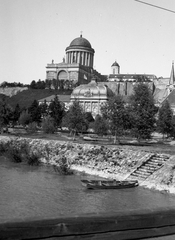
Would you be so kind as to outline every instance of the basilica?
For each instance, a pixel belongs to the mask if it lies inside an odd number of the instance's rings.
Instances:
[[[168,84],[165,84],[165,79],[159,79],[153,74],[130,74],[120,73],[120,66],[115,60],[111,67],[111,72],[107,75],[103,75],[93,68],[95,50],[92,47],[90,42],[85,38],[81,34],[80,36],[71,41],[69,46],[65,50],[65,57],[61,63],[55,63],[53,59],[52,62],[47,64],[46,69],[46,79],[51,80],[55,79],[59,82],[67,83],[71,86],[72,90],[71,96],[63,97],[60,94],[59,99],[63,99],[64,104],[68,107],[73,101],[78,100],[81,104],[83,108],[86,112],[91,112],[94,117],[98,114],[100,114],[100,107],[103,103],[107,101],[112,94],[121,95],[126,99],[133,93],[133,89],[135,84],[142,82],[148,84],[154,95],[155,99],[159,103],[166,99],[171,92],[175,93],[174,89],[175,79],[173,74],[173,79],[168,79]],[[50,102],[54,96],[50,96],[49,98],[39,100],[40,103],[45,100]],[[164,98],[160,101],[161,94],[164,94]],[[174,62],[172,67],[173,67],[172,71],[174,74]],[[160,82],[164,82],[164,86],[162,87]]]

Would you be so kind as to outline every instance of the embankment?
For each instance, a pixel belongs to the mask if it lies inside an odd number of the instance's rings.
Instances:
[[[37,153],[40,157],[41,162],[45,164],[59,165],[60,157],[64,155],[66,156],[72,169],[79,171],[85,172],[92,175],[97,175],[104,178],[109,178],[122,180],[127,178],[139,166],[150,158],[154,153],[146,151],[140,151],[129,149],[125,149],[119,146],[113,147],[109,147],[96,145],[86,144],[80,144],[71,142],[67,142],[51,140],[47,140],[24,138],[18,137],[20,138],[15,138],[17,144],[24,142],[24,141],[29,144],[31,151]],[[158,170],[145,180],[139,180],[139,184],[144,187],[167,192],[175,194],[175,156],[169,156],[169,160],[165,162],[163,167]],[[9,141],[15,137],[5,137],[1,136],[1,141]]]

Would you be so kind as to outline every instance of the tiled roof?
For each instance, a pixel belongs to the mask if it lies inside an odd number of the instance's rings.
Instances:
[[[173,89],[164,101],[163,100],[163,104],[166,99],[167,101],[168,99],[169,104],[171,105],[175,105],[175,88],[174,91]]]
[[[70,100],[70,95],[57,95],[59,100],[59,101],[64,102],[69,102]],[[54,101],[55,95],[52,95],[50,96],[39,100],[37,101],[42,102],[46,101],[47,102],[51,102],[53,99]]]
[[[121,79],[119,78],[126,79],[134,79],[138,77],[147,77],[149,79],[154,79],[157,77],[155,75],[151,74],[110,74],[109,76],[109,80],[111,78],[116,78]]]

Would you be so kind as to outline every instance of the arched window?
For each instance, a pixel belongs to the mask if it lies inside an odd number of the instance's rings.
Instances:
[[[58,80],[67,80],[68,78],[67,72],[63,70],[59,72],[58,75]]]

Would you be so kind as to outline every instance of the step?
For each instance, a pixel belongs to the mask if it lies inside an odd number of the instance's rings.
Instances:
[[[151,173],[145,172],[138,170],[135,172],[138,174],[145,175],[149,176],[147,175],[151,175]]]
[[[146,169],[142,167],[138,169],[135,171],[147,172],[151,172],[151,173],[155,170],[152,171],[148,169]]]
[[[141,175],[134,173],[133,173],[130,175],[135,177],[144,179],[148,177],[146,176]]]
[[[157,168],[154,166],[145,165],[141,167],[144,169],[145,169],[153,171]]]
[[[145,164],[146,165],[155,166],[159,166],[165,164],[161,162],[161,163],[154,162],[150,162]]]
[[[152,159],[149,161],[159,163],[164,163],[165,161],[157,159]]]

